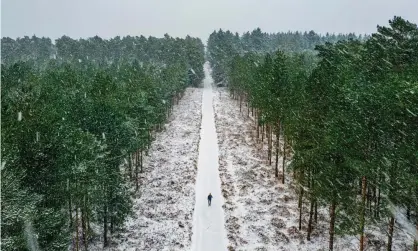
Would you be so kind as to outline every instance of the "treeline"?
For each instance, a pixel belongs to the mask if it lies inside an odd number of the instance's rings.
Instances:
[[[138,37],[127,36],[122,38],[118,36],[107,40],[97,36],[85,39],[73,39],[67,36],[56,39],[54,45],[50,38],[41,38],[34,36],[14,39],[7,37],[3,37],[1,41],[1,55],[2,63],[8,65],[21,61],[33,61],[35,65],[42,68],[52,59],[56,59],[59,62],[80,62],[87,61],[102,65],[106,65],[124,63],[130,63],[137,61],[141,64],[152,64],[161,66],[182,62],[188,67],[191,84],[195,86],[199,85],[204,76],[203,68],[201,66],[204,59],[204,45],[200,39],[188,36],[184,39],[171,37],[166,33],[163,38],[151,37],[147,38],[143,36]]]
[[[2,157],[1,178],[2,182],[1,239],[1,250],[65,250],[69,248],[76,250],[87,250],[90,242],[100,234],[105,246],[109,244],[109,233],[115,233],[123,224],[132,207],[131,194],[140,188],[139,173],[143,171],[142,157],[146,154],[156,131],[160,130],[173,107],[182,96],[186,87],[202,79],[204,56],[203,45],[199,39],[189,38],[182,40],[164,38],[153,47],[150,41],[147,54],[156,62],[122,60],[123,55],[112,58],[112,62],[104,62],[105,55],[100,55],[94,47],[79,60],[82,55],[72,56],[79,52],[68,47],[66,57],[58,50],[58,56],[66,59],[46,59],[41,63],[39,59],[2,65],[1,74],[2,90],[1,151]],[[181,51],[172,58],[158,59],[156,55],[161,55],[167,50]],[[109,55],[114,52],[102,50],[104,54]],[[73,39],[73,45],[82,43]],[[133,50],[138,57],[143,55]],[[102,62],[93,61],[94,57]]]
[[[340,41],[352,39],[361,41],[367,38],[367,36],[357,35],[353,33],[336,35],[327,33],[323,35],[318,34],[313,31],[307,32],[280,32],[271,34],[263,32],[258,28],[251,32],[247,32],[240,36],[238,33],[233,33],[228,30],[226,31],[221,30],[213,32],[210,36],[208,42],[208,59],[212,66],[214,80],[217,82],[223,81],[227,75],[225,71],[227,63],[237,54],[242,55],[248,52],[252,52],[258,54],[272,53],[277,50],[281,50],[287,52],[299,52],[313,51],[316,45],[323,44],[327,42],[333,43]]]
[[[333,250],[334,235],[355,234],[360,238],[360,251],[365,249],[365,227],[383,223],[387,223],[387,251],[392,249],[396,220],[405,215],[407,222],[399,222],[416,238],[418,203],[418,34],[417,25],[395,16],[388,27],[378,26],[376,31],[367,41],[350,40],[316,46],[317,56],[310,53],[287,53],[281,50],[265,55],[249,53],[242,56],[236,51],[232,51],[237,55],[224,65],[227,76],[228,86],[232,96],[241,102],[247,102],[256,119],[258,135],[268,140],[268,160],[271,165],[275,156],[275,174],[284,184],[286,171],[292,170],[299,197],[299,231],[304,218],[307,223],[306,239],[311,240],[311,234],[317,223],[317,209],[321,206],[329,208],[329,250]],[[277,164],[279,154],[283,155],[283,170],[281,176]],[[215,40],[210,40],[209,54],[217,53]],[[277,140],[274,146],[273,134],[284,143],[282,148]],[[417,241],[413,244],[413,250],[417,251]],[[220,63],[215,56],[212,63]],[[291,158],[291,163],[287,166],[286,161]],[[226,41],[217,42],[226,45]]]

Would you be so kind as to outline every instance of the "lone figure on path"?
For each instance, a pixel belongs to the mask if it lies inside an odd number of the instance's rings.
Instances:
[[[214,197],[210,194],[212,193],[209,193],[208,198],[208,206],[211,206],[211,199]]]

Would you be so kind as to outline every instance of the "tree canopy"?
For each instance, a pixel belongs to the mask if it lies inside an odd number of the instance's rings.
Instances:
[[[272,46],[268,38],[284,36],[263,34],[258,29],[239,38],[228,31],[213,32],[209,40],[208,50],[216,81],[225,81],[233,96],[241,101],[246,101],[256,112],[258,127],[275,128],[276,137],[284,141],[282,153],[286,157],[291,151],[292,161],[288,167],[283,160],[283,170],[293,171],[300,199],[300,209],[304,197],[309,205],[308,240],[314,226],[313,215],[318,205],[325,205],[330,207],[330,250],[332,250],[334,234],[359,234],[362,251],[365,225],[386,221],[388,225],[388,250],[391,250],[395,221],[398,213],[403,211],[412,224],[417,224],[418,192],[418,129],[418,32],[417,25],[395,16],[387,26],[377,26],[377,32],[364,39],[349,35],[338,41],[318,36],[312,32],[303,35],[296,33],[287,38],[301,36],[304,43],[289,43],[299,49],[292,49],[282,42]],[[315,52],[306,50],[315,44]]]

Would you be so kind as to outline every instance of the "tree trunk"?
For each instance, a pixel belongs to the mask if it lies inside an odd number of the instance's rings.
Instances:
[[[81,211],[82,217],[82,238],[84,247],[86,251],[88,250],[87,235],[88,234],[87,229],[86,222],[87,222],[86,218],[87,214],[86,195],[84,195],[83,198],[83,206]]]
[[[380,188],[377,188],[377,195],[376,202],[377,200],[376,205],[376,209],[375,214],[376,218],[379,218],[380,208]]]
[[[249,115],[250,113],[250,107],[248,103],[247,101],[247,117],[251,116]]]
[[[135,167],[137,163],[136,162],[136,153],[135,151],[132,155],[132,161],[133,167]],[[132,181],[134,178],[134,170],[132,170]]]
[[[409,219],[410,221],[411,212],[410,208],[410,204],[408,202],[406,213],[408,221]],[[414,194],[412,192],[409,194]]]
[[[113,209],[111,205],[110,209],[111,207],[110,214],[111,214],[110,219],[110,229],[111,237],[114,232],[114,222]]]
[[[240,112],[241,114],[242,108],[242,98],[240,93],[239,98],[239,102]]]
[[[318,221],[317,222],[318,218],[318,214],[317,205],[317,201],[315,198],[315,211],[314,220],[316,225]]]
[[[90,228],[90,218],[88,213],[89,197],[87,197],[86,206],[86,216],[85,214],[86,222],[86,234],[87,232],[86,236],[87,238],[86,237],[87,242],[89,240]],[[86,243],[86,247],[88,247],[88,243]]]
[[[111,238],[114,233],[114,226],[115,216],[114,211],[115,213],[114,204],[114,191],[112,188],[110,191],[109,198],[110,196],[108,211],[110,222],[110,234]]]
[[[391,251],[392,249],[392,243],[393,235],[395,220],[393,216],[390,219],[388,233],[388,240],[387,251]]]
[[[333,201],[330,207],[330,220],[329,237],[329,250],[332,251],[333,251],[334,238],[335,220],[335,215],[336,203]]]
[[[269,136],[270,132],[269,134],[270,129],[270,125],[268,124],[266,124],[266,130],[267,146],[267,163],[270,163],[270,138]]]
[[[72,211],[72,203],[71,196],[70,185],[70,181],[71,180],[67,179],[67,192],[69,196],[68,197],[69,216],[69,222],[70,230],[73,226]]]
[[[371,195],[370,186],[368,186],[367,189],[367,195],[366,199],[367,203],[367,206],[369,210],[370,213],[371,211]]]
[[[267,148],[267,165],[270,161],[270,153],[269,155],[270,151],[269,132],[270,128],[268,127],[270,127],[268,123],[266,125],[266,132]]]
[[[270,155],[269,161],[269,165],[273,164],[272,163],[272,149],[273,145],[272,138],[273,131],[273,127],[270,123],[269,128],[269,157]]]
[[[392,168],[389,169],[389,189],[387,197],[389,201],[393,201],[395,194],[394,196],[395,186],[395,177],[397,177],[396,170],[398,167],[398,161],[395,161]],[[393,213],[389,220],[388,233],[387,251],[391,251],[392,250],[393,240],[393,230],[394,232],[395,219]]]
[[[264,124],[261,125],[262,129],[261,127],[262,130],[261,131],[262,138],[262,142],[264,142]]]
[[[311,198],[310,205],[309,218],[308,227],[307,236],[307,240],[310,241],[311,239],[311,233],[313,228],[312,226],[314,210],[314,200],[315,199]]]
[[[75,223],[76,231],[76,251],[79,251],[79,226],[78,211],[78,207],[77,205],[75,209],[76,211],[76,225]]]
[[[416,225],[416,235],[414,236],[414,240],[413,251],[418,251],[418,240],[415,238],[418,238],[418,222]]]
[[[260,127],[258,123],[258,121],[256,121],[256,125],[257,135],[257,143],[258,143],[260,136]],[[258,119],[259,118],[255,119],[258,120]]]
[[[301,229],[302,224],[302,220],[303,204],[303,200],[304,190],[302,185],[300,188],[300,192],[298,204],[299,210],[299,232]]]
[[[141,148],[140,153],[140,162],[139,160],[140,164],[140,172],[143,173],[143,152]]]
[[[308,230],[307,239],[309,242],[311,234],[312,230],[312,225],[314,210],[314,197],[313,193],[314,189],[314,182],[313,173],[314,169],[312,168],[310,168],[310,172],[308,172],[309,176],[308,178],[309,184],[308,186],[310,191],[310,206],[309,213]]]
[[[283,133],[283,139],[284,143],[283,150],[283,154],[282,171],[282,184],[285,184],[285,171],[286,155],[286,137]],[[282,131],[284,131],[283,129]]]
[[[148,142],[147,143],[146,156],[148,156],[148,152],[151,144],[151,133],[149,130]]]
[[[136,191],[138,191],[139,187],[139,183],[138,178],[139,180],[138,172],[139,174],[138,168],[139,160],[138,162],[139,158],[138,153],[137,151],[135,154],[136,163],[135,168],[135,177]]]
[[[278,178],[278,164],[279,158],[280,142],[280,125],[278,121],[277,125],[276,134],[276,151],[275,168],[275,177]]]
[[[373,203],[372,210],[370,213],[370,215],[373,215],[375,211],[376,207],[377,189],[377,185],[374,185],[372,189],[373,190],[372,194],[373,198],[372,199]]]
[[[364,251],[364,232],[365,220],[366,202],[366,197],[367,185],[366,178],[367,177],[363,176],[362,181],[362,202],[360,216],[360,251]]]
[[[258,120],[259,116],[259,112],[257,108],[255,110],[255,123],[257,127],[259,125]]]
[[[132,172],[132,163],[131,154],[128,154],[128,168],[129,174],[129,178],[132,182],[133,177]]]
[[[107,247],[108,245],[107,232],[108,232],[107,211],[107,207],[105,204],[104,209],[104,217],[103,222],[104,226],[103,224],[104,231],[103,233],[104,247]]]

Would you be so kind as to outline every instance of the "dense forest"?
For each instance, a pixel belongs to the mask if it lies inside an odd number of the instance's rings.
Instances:
[[[174,38],[166,34],[163,38],[128,37],[74,39],[64,36],[54,41],[45,37],[1,38],[1,128],[1,208],[1,249],[6,250],[88,250],[89,243],[100,238],[106,247],[109,235],[118,231],[132,210],[132,196],[142,188],[137,179],[143,168],[142,160],[152,142],[187,87],[200,85],[204,76],[203,65],[206,59],[211,63],[214,81],[224,83],[242,108],[245,103],[249,109],[241,111],[256,118],[257,135],[268,142],[268,160],[279,182],[285,182],[286,175],[292,175],[299,198],[299,231],[306,221],[306,239],[310,240],[318,220],[318,210],[324,206],[329,212],[329,250],[333,250],[334,236],[349,234],[359,235],[360,251],[364,251],[365,227],[384,222],[387,226],[387,250],[392,250],[392,242],[397,223],[414,233],[418,226],[418,26],[399,17],[394,17],[387,26],[378,26],[377,31],[369,36],[350,34],[318,34],[314,32],[282,32],[269,34],[257,29],[240,35],[229,31],[214,31],[209,37],[206,54],[203,42],[198,37]],[[283,155],[283,162],[279,164],[278,155]],[[417,242],[410,244],[417,251]]]
[[[357,35],[353,33],[347,34],[339,34],[337,35],[328,33],[323,36],[312,31],[308,32],[290,32],[284,33],[282,32],[270,34],[262,32],[259,27],[251,32],[246,32],[241,36],[237,33],[233,33],[228,30],[226,31],[221,30],[215,31],[210,35],[207,46],[208,52],[208,58],[213,69],[213,77],[215,81],[220,82],[226,78],[226,65],[229,60],[236,55],[244,56],[245,53],[251,52],[255,54],[262,55],[266,53],[272,53],[278,50],[297,53],[308,52],[314,53],[315,46],[326,43],[335,43],[341,41],[352,39],[362,41],[368,38],[368,36]]]
[[[31,62],[38,68],[44,69],[50,62],[60,62],[82,63],[86,60],[88,64],[102,65],[130,63],[137,61],[140,65],[145,64],[159,66],[171,65],[180,63],[189,69],[189,80],[193,86],[199,85],[204,75],[202,65],[204,46],[200,39],[187,36],[185,39],[173,38],[167,34],[162,38],[148,37],[148,39],[143,36],[137,37],[133,37],[129,36],[121,38],[119,36],[108,40],[103,39],[97,36],[86,39],[80,39],[76,40],[66,36],[57,39],[53,45],[50,38],[39,38],[35,36],[30,37],[26,36],[15,40],[4,36],[1,41],[2,47],[1,54],[2,64],[9,65],[20,61]]]
[[[257,30],[246,36],[238,36],[222,31],[212,33],[208,42],[208,59],[213,67],[215,81],[225,81],[231,94],[241,104],[248,104],[249,109],[242,112],[256,116],[257,134],[268,141],[268,160],[280,182],[285,182],[285,174],[292,173],[299,198],[299,231],[303,222],[308,222],[306,237],[310,241],[312,231],[317,223],[317,209],[325,206],[329,211],[329,250],[333,250],[333,241],[336,235],[357,234],[360,240],[360,251],[364,250],[364,230],[367,225],[387,222],[387,250],[391,250],[396,221],[406,214],[407,222],[399,222],[414,235],[417,224],[418,202],[418,70],[418,32],[417,25],[395,16],[387,26],[377,26],[377,32],[364,39],[352,36],[337,42],[318,37],[311,41],[309,33],[297,43],[271,45],[271,38]],[[283,154],[283,172],[279,175],[278,154]],[[273,135],[283,143],[281,148],[278,140],[273,141]],[[315,51],[307,50],[316,44]],[[413,249],[417,251],[417,243],[413,243]],[[301,42],[313,41],[307,45]]]
[[[204,48],[202,41],[197,38],[174,39],[167,35],[163,38],[128,37],[105,40],[98,37],[76,40],[66,37],[59,38],[53,46],[50,39],[33,37],[14,40],[7,38],[2,38],[2,60],[1,79],[2,85],[1,128],[2,179],[1,250],[64,250],[71,246],[76,250],[87,249],[90,241],[100,234],[105,246],[108,244],[108,234],[117,231],[131,211],[131,194],[139,189],[138,174],[143,170],[142,159],[155,135],[169,115],[172,108],[181,97],[186,87],[199,85],[203,78]]]

